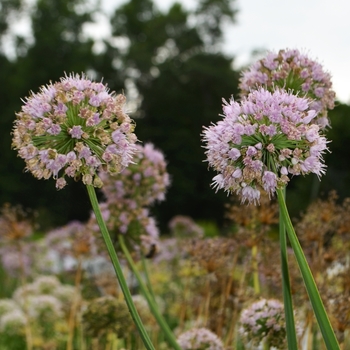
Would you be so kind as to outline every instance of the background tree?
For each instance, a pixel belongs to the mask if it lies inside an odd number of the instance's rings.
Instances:
[[[207,166],[203,161],[205,157],[201,145],[201,134],[203,126],[216,121],[221,111],[221,99],[224,95],[228,100],[231,94],[237,94],[238,75],[232,68],[232,57],[225,57],[219,50],[222,39],[222,26],[225,21],[233,21],[235,12],[232,7],[233,1],[201,1],[193,12],[185,10],[179,3],[175,3],[167,13],[160,13],[150,0],[133,0],[117,9],[111,20],[113,36],[127,40],[128,45],[125,51],[120,57],[126,73],[135,85],[142,101],[135,116],[137,123],[137,136],[144,142],[152,142],[164,152],[168,161],[168,170],[171,175],[172,183],[167,195],[167,201],[157,208],[158,218],[163,227],[173,215],[182,214],[190,215],[196,219],[213,219],[220,223],[223,217],[223,208],[226,196],[222,193],[215,194],[210,185],[213,174],[207,170]]]
[[[57,80],[66,72],[85,72],[98,80],[103,79],[113,91],[129,94],[131,115],[137,122],[136,133],[142,142],[152,142],[165,153],[172,180],[172,186],[167,195],[167,200],[154,209],[164,231],[168,221],[173,215],[182,214],[189,215],[198,220],[212,220],[221,225],[227,196],[221,191],[216,193],[209,187],[214,173],[208,170],[201,142],[202,127],[219,120],[221,111],[221,98],[229,99],[232,93],[236,98],[239,73],[232,68],[233,58],[222,54],[223,29],[225,24],[234,22],[236,13],[234,0],[199,0],[196,8],[189,10],[175,2],[168,10],[161,12],[151,0],[129,0],[104,18],[111,23],[112,34],[104,39],[104,49],[96,53],[93,40],[86,34],[85,27],[94,21],[96,15],[101,12],[98,1],[68,0],[39,0],[28,4],[20,0],[0,0],[0,97],[1,115],[0,122],[0,140],[2,148],[0,167],[0,205],[7,202],[35,209],[42,213],[41,218],[43,227],[58,225],[73,219],[88,219],[90,207],[84,188],[78,183],[71,183],[62,191],[56,191],[52,181],[37,181],[29,174],[23,172],[24,164],[11,149],[11,131],[16,111],[20,111],[21,99],[28,95],[30,90],[38,91],[40,85]],[[349,178],[350,174],[349,149],[343,145],[350,137],[349,121],[350,106],[340,103],[330,114],[332,128],[328,132],[332,154],[326,155],[327,173],[320,184],[317,179],[307,178],[292,179],[288,199],[292,214],[297,215],[316,194],[336,189],[341,197],[350,196]],[[24,15],[29,16],[31,23],[31,36],[22,37],[13,33],[11,25]],[[5,42],[12,37],[14,57],[8,57]],[[81,198],[79,205],[74,204],[77,198]]]
[[[3,56],[0,57],[5,63],[1,68],[2,82],[1,86],[2,92],[1,107],[2,113],[1,124],[2,162],[0,162],[0,196],[1,202],[20,203],[26,207],[33,208],[43,213],[40,218],[46,218],[47,224],[56,223],[63,223],[76,217],[88,217],[87,204],[77,207],[71,199],[81,196],[83,204],[86,196],[79,184],[75,184],[67,191],[57,192],[50,181],[37,181],[29,174],[23,172],[24,164],[11,149],[11,131],[16,111],[20,111],[21,99],[29,95],[30,90],[37,92],[40,86],[49,82],[58,80],[66,72],[87,72],[93,63],[92,40],[83,36],[83,25],[91,21],[91,15],[99,9],[91,1],[89,7],[85,6],[85,1],[67,0],[58,1],[52,0],[38,0],[32,7],[27,9],[27,16],[30,15],[32,27],[33,44],[18,36],[14,37],[16,56],[11,62]],[[2,0],[1,5],[6,4],[11,10],[11,19],[22,16],[18,1]]]

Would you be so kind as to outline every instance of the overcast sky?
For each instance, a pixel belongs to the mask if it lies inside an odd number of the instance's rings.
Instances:
[[[284,48],[296,48],[302,51],[323,65],[325,70],[331,73],[334,89],[340,102],[350,103],[350,0],[297,0],[289,1],[267,0],[236,0],[236,4],[239,10],[236,23],[225,30],[225,40],[224,51],[231,54],[235,55],[237,68],[250,62],[251,52],[255,49],[263,49],[277,51]],[[165,9],[175,1],[169,0],[155,0],[161,9]],[[196,0],[181,0],[187,6],[194,6]]]
[[[263,49],[277,51],[284,48],[297,48],[323,65],[325,70],[331,73],[334,89],[340,102],[350,103],[350,0],[297,0],[289,1],[267,0],[236,0],[238,11],[236,24],[225,29],[225,40],[224,51],[235,56],[236,68],[251,62],[251,52],[255,49]],[[160,10],[166,10],[175,1],[171,0],[155,0]],[[120,0],[103,0],[107,8],[115,8],[126,1]],[[186,7],[194,7],[197,0],[179,0]]]
[[[250,54],[253,49],[262,48],[277,51],[283,48],[297,48],[308,54],[312,58],[323,64],[325,70],[331,73],[334,89],[339,100],[346,103],[350,103],[350,2],[346,0],[296,0],[290,1],[264,0],[237,0],[239,11],[236,25],[229,28],[225,31],[225,50],[237,56],[237,64],[243,64],[249,61]]]

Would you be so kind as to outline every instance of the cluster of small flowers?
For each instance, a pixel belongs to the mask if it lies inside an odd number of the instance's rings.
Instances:
[[[37,251],[37,244],[33,241],[32,237],[35,227],[35,214],[18,206],[12,206],[6,202],[0,210],[0,260],[5,271],[12,275],[28,275],[34,262],[34,256]]]
[[[132,330],[133,326],[132,320],[126,304],[123,300],[108,296],[102,297],[90,300],[86,306],[81,316],[82,322],[84,329],[87,334],[97,338],[110,333],[116,334],[119,337],[123,337],[127,332]]]
[[[2,267],[6,270],[5,271],[11,275],[28,275],[30,274],[33,262],[33,258],[32,253],[35,249],[35,245],[31,242],[18,242],[18,246],[10,245],[5,245],[0,248],[0,254]]]
[[[254,303],[242,311],[240,318],[241,327],[239,331],[242,336],[257,345],[261,342],[267,340],[269,345],[281,349],[285,349],[286,343],[285,345],[286,333],[285,325],[284,306],[280,301],[272,299],[262,299],[259,301]]]
[[[17,245],[19,241],[23,240],[31,236],[33,232],[33,224],[29,218],[27,213],[19,206],[15,207],[7,203],[5,203],[0,211],[0,229],[1,245],[8,244],[13,245]]]
[[[153,204],[157,201],[161,201],[165,199],[165,193],[170,183],[168,174],[166,168],[166,164],[163,153],[155,148],[152,143],[147,143],[143,146],[139,145],[136,146],[137,150],[132,164],[118,174],[112,175],[102,171],[99,172],[99,176],[104,184],[102,189],[106,202],[99,204],[108,228],[112,235],[124,234],[126,238],[132,248],[137,248],[140,242],[145,251],[149,251],[155,245],[157,245],[159,233],[154,218],[149,215],[149,206]],[[98,230],[94,214],[92,214],[89,225],[96,233]]]
[[[101,83],[95,83],[77,74],[64,77],[61,81],[42,87],[39,93],[33,93],[25,102],[15,121],[12,146],[26,162],[26,169],[39,179],[47,179],[52,176],[56,181],[56,187],[61,190],[66,184],[65,176],[77,179],[82,178],[84,184],[101,187],[102,183],[96,174],[101,165],[109,172],[113,174],[121,171],[131,162],[135,149],[136,136],[134,132],[134,123],[124,111],[125,96],[109,93],[107,88]]]
[[[168,225],[171,232],[172,233],[176,236],[181,237],[201,237],[204,235],[204,231],[200,226],[195,223],[191,217],[187,216],[180,215],[176,215],[170,220]]]
[[[182,249],[182,245],[181,247],[178,246],[182,244],[182,239],[181,242],[178,238],[172,237],[166,237],[159,240],[157,246],[157,253],[155,257],[154,258],[154,262],[157,263],[165,262],[170,263],[177,260],[185,257],[187,253],[185,252],[187,251]]]
[[[24,330],[26,323],[27,325],[27,320],[23,311],[19,307],[16,302],[11,299],[0,299],[0,334],[14,335],[19,334],[17,335],[24,334]]]
[[[34,280],[32,284],[34,293],[41,295],[52,295],[60,301],[62,309],[67,315],[74,297],[77,292],[74,286],[67,284],[62,284],[56,276],[43,275],[38,277]]]
[[[33,291],[35,291],[39,294],[50,294],[55,291],[55,289],[59,288],[61,284],[57,277],[49,275],[44,275],[36,278],[31,285]]]
[[[331,75],[324,71],[322,65],[295,49],[285,49],[278,52],[271,52],[264,58],[258,61],[247,70],[242,73],[239,86],[241,90],[241,96],[247,96],[253,90],[262,86],[266,87],[270,91],[278,87],[286,90],[291,89],[293,93],[308,97],[311,101],[310,108],[316,111],[318,114],[314,120],[322,129],[330,125],[327,116],[327,110],[334,108],[335,93],[332,89]]]
[[[136,153],[133,159],[133,163],[118,174],[114,175],[101,171],[99,175],[104,185],[101,189],[108,201],[118,201],[126,199],[134,200],[140,206],[147,206],[152,204],[156,201],[163,201],[165,198],[165,193],[170,183],[169,175],[166,169],[166,163],[162,152],[154,148],[154,144],[146,143],[144,146],[140,145],[136,145]]]
[[[38,276],[33,282],[17,288],[13,294],[13,299],[22,309],[25,307],[30,317],[34,319],[40,318],[45,314],[46,319],[50,315],[53,321],[57,317],[63,317],[71,304],[74,296],[76,292],[74,287],[70,285],[61,284],[57,277],[53,276]]]
[[[222,342],[217,335],[212,332],[208,329],[204,328],[194,328],[181,334],[177,339],[178,344],[180,345],[181,349],[186,350],[223,350],[224,346]]]
[[[18,288],[13,293],[12,299],[0,299],[0,332],[15,332],[19,334],[24,333],[24,327],[28,321],[42,323],[42,325],[49,321],[55,322],[59,319],[62,319],[68,315],[73,296],[76,292],[73,286],[61,284],[59,280],[53,276],[39,276],[31,283]]]
[[[207,159],[209,164],[220,173],[213,178],[213,184],[218,190],[222,188],[229,192],[235,192],[242,198],[242,202],[259,203],[260,190],[265,190],[269,195],[273,195],[277,188],[282,188],[289,182],[288,174],[295,175],[314,173],[319,177],[325,172],[322,155],[327,149],[327,140],[319,132],[319,125],[309,123],[316,115],[316,111],[310,108],[310,101],[283,90],[277,90],[272,93],[261,88],[252,92],[238,104],[232,99],[223,105],[224,118],[215,125],[204,128],[204,137]]]
[[[58,253],[61,259],[65,256],[70,256],[74,258],[82,257],[87,258],[93,256],[95,256],[97,247],[96,249],[95,237],[87,226],[87,225],[78,221],[73,221],[63,226],[50,231],[46,234],[44,239],[45,243],[45,246],[49,249],[49,253],[53,251]]]
[[[125,237],[129,246],[133,249],[137,249],[141,246],[146,252],[150,250],[151,247],[158,244],[159,231],[154,218],[150,216],[148,208],[138,206],[135,201],[125,199],[121,201],[111,201],[100,203],[100,207],[102,215],[110,234],[113,238],[113,241],[118,242],[117,236],[121,234]],[[88,225],[92,232],[99,233],[99,228],[97,224],[95,215],[92,212]],[[99,241],[102,245],[104,247],[103,242]],[[104,252],[104,248],[100,250]]]

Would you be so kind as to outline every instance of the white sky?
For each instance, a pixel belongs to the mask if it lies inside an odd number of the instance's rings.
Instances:
[[[297,0],[289,1],[267,0],[236,0],[236,6],[239,11],[236,17],[236,24],[225,29],[225,42],[223,51],[235,56],[236,69],[252,62],[251,54],[254,49],[263,49],[276,51],[286,48],[296,48],[305,53],[311,58],[321,63],[326,71],[330,72],[332,76],[333,88],[337,95],[337,99],[345,103],[350,103],[350,0]],[[154,0],[160,10],[167,10],[175,0]],[[125,0],[103,0],[109,8],[114,8],[118,5],[125,2]],[[193,8],[197,2],[196,0],[178,0],[188,8]]]
[[[322,64],[325,70],[331,73],[334,91],[336,92],[338,100],[345,103],[350,103],[350,0],[297,0],[289,1],[267,0],[236,0],[236,5],[239,11],[236,17],[236,24],[225,29],[225,38],[224,51],[235,56],[236,68],[251,63],[251,52],[256,49],[263,49],[277,51],[284,48],[297,48]],[[157,0],[157,3],[161,3],[162,7],[174,1],[168,0]],[[183,0],[183,2],[191,5],[195,4],[196,0]]]
[[[227,27],[224,32],[225,40],[223,51],[235,57],[235,69],[252,62],[251,54],[254,49],[263,49],[276,51],[286,48],[297,48],[322,64],[325,70],[332,74],[333,88],[337,95],[337,99],[345,103],[350,103],[350,0],[296,0],[290,1],[268,0],[236,0],[236,6],[239,12],[236,17],[236,24]],[[110,11],[129,0],[102,0],[105,9]],[[94,36],[104,35],[108,29],[106,22],[92,28]],[[174,0],[154,0],[160,10],[167,10]],[[178,0],[188,8],[193,8],[198,0]]]
[[[330,72],[332,76],[333,88],[341,102],[350,103],[350,2],[346,0],[298,0],[288,1],[266,0],[237,0],[239,11],[236,24],[225,31],[225,51],[234,54],[238,64],[245,64],[249,62],[250,54],[253,49],[262,48],[275,51],[285,48],[296,48],[306,53],[312,58],[321,63],[326,71]]]

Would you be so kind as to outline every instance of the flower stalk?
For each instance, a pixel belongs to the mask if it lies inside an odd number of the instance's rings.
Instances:
[[[181,350],[181,349],[168,325],[161,314],[150,292],[143,281],[139,272],[132,258],[130,253],[125,244],[123,236],[119,234],[119,243],[124,254],[138,282],[141,290],[147,301],[152,313],[156,319],[166,338],[168,342],[172,347],[173,349],[177,350]]]
[[[123,293],[126,302],[132,317],[139,332],[143,342],[147,350],[154,350],[154,347],[144,327],[139,315],[133,302],[132,297],[123,274],[118,257],[116,253],[107,228],[103,219],[98,203],[95,190],[92,185],[86,185],[87,189],[92,206],[105,243],[112,262],[114,268],[116,273],[117,278]]]
[[[283,220],[289,240],[293,249],[300,270],[304,281],[304,283],[320,329],[325,343],[328,350],[335,350],[340,349],[339,345],[325,309],[312,274],[296,234],[287,209],[285,201],[283,189],[277,189],[277,194],[281,216]]]
[[[146,280],[147,287],[149,291],[151,296],[152,296],[154,302],[156,302],[155,296],[149,276],[147,262],[145,257],[142,253],[141,261],[142,259],[142,265]]]
[[[260,293],[259,273],[258,270],[258,256],[257,258],[258,253],[257,244],[254,244],[251,249],[252,259],[253,277],[253,281],[254,291],[256,295],[259,295]]]
[[[293,349],[297,350],[297,340],[295,326],[293,307],[289,274],[288,266],[287,247],[287,243],[286,230],[283,217],[282,218],[281,210],[280,208],[279,231],[280,243],[281,261],[282,283],[282,291],[283,295],[286,326],[287,339],[288,349]],[[285,187],[281,192],[285,199],[286,193]]]

